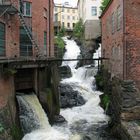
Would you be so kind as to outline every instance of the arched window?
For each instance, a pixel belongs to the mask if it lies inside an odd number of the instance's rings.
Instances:
[[[5,56],[5,25],[4,24],[0,22],[0,56]]]

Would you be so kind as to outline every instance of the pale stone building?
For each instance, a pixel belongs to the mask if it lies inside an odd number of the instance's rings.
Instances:
[[[79,19],[80,17],[83,21],[85,26],[85,38],[86,40],[95,39],[101,35],[101,29],[99,17],[101,12],[100,13],[100,8],[102,0],[78,0],[78,7]]]

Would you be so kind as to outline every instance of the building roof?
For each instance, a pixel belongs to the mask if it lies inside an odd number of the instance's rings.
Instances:
[[[110,1],[106,7],[103,11],[100,17],[98,18],[102,18],[110,6],[112,4],[113,0],[110,0]]]

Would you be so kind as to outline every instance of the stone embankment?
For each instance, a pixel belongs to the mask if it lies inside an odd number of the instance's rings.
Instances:
[[[115,127],[113,127],[112,132],[114,132],[120,135],[121,139],[126,140],[139,140],[140,138],[140,92],[138,88],[136,88],[136,86],[134,82],[129,80],[124,81],[120,81],[120,80],[114,78],[112,84],[112,93],[111,100],[112,114],[113,122]]]

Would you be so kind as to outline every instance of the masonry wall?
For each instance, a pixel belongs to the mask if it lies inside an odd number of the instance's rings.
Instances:
[[[18,56],[19,56],[19,21],[17,15],[10,16],[6,14],[4,16],[0,17],[0,22],[4,24],[5,26],[5,31],[6,37],[5,35],[6,42],[5,47],[6,57],[10,58],[14,58]],[[14,3],[17,8],[18,6],[18,2],[19,1],[15,0]]]
[[[39,45],[40,49],[40,50],[43,54],[48,56],[52,56],[54,55],[54,51],[53,46],[54,48],[53,41],[53,21],[52,17],[53,18],[52,14],[53,10],[53,1],[51,0],[44,0],[40,2],[35,2],[32,0],[27,0],[32,3],[32,28],[33,34],[38,45]],[[44,48],[44,32],[48,33],[47,34],[47,48]],[[49,2],[49,1],[50,1],[50,5]]]
[[[6,76],[2,75],[2,71],[0,69],[0,122],[1,128],[3,128],[3,130],[2,130],[0,135],[0,139],[5,140],[10,140],[12,139],[11,134],[11,130],[13,127],[15,123],[16,119],[16,107],[15,98],[14,81],[14,77],[12,76]]]
[[[101,19],[102,25],[102,57],[105,57],[110,59],[104,63],[106,68],[111,72],[111,76],[113,77],[114,76],[118,77],[122,79],[123,77],[123,1],[121,0],[113,0],[111,4],[108,8],[106,12],[102,15]],[[120,5],[121,20],[120,21],[120,28],[118,31],[117,26],[117,9]],[[114,32],[112,32],[112,15],[114,12]]]
[[[125,36],[126,58],[126,67],[125,69],[126,73],[125,77],[128,79],[130,79],[134,80],[137,84],[140,89],[140,10],[140,1],[138,0],[124,0],[125,2],[125,32],[126,38]]]

